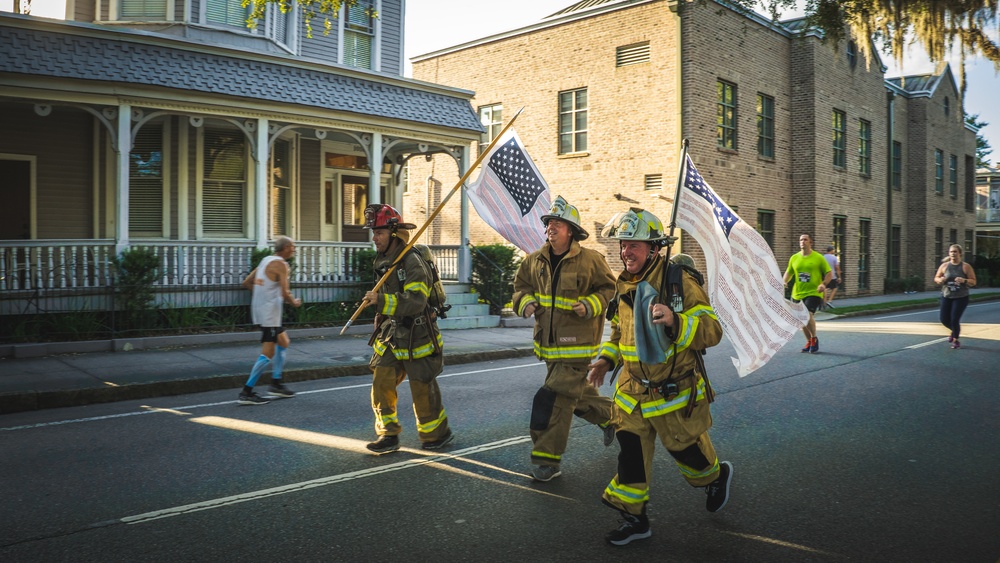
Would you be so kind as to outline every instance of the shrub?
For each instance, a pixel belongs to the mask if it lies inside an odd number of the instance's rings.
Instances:
[[[111,258],[111,264],[117,277],[116,289],[121,309],[125,311],[127,320],[130,324],[137,323],[142,324],[153,308],[153,285],[159,275],[160,263],[159,259],[152,250],[142,247],[132,247]]]
[[[513,281],[521,261],[515,247],[503,244],[472,246],[472,282],[476,290],[484,301],[489,304],[491,314],[500,314],[509,302],[513,292]]]

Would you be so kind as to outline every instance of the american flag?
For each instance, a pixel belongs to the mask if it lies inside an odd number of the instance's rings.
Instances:
[[[771,249],[755,228],[747,224],[719,197],[698,172],[689,156],[685,156],[685,165],[682,173],[684,181],[678,197],[677,226],[686,231],[701,245],[706,257],[708,287],[710,300],[738,357],[732,360],[742,378],[766,364],[808,321],[808,312],[801,303],[793,303],[785,299],[782,275]]]
[[[549,211],[550,203],[547,185],[527,153],[515,131],[511,128],[497,142],[487,157],[477,180],[466,189],[474,207],[483,220],[507,240],[525,252],[530,253],[539,249],[545,242],[544,229],[540,217]]]

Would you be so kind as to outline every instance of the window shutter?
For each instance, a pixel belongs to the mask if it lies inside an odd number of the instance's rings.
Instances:
[[[140,19],[144,18],[162,20],[166,20],[166,0],[121,0],[121,10],[120,14],[122,18],[135,18]]]
[[[246,24],[249,8],[242,8],[242,0],[206,0],[206,23],[238,27],[247,32]]]
[[[163,125],[159,123],[151,123],[141,128],[136,134],[129,160],[129,233],[138,236],[162,236],[163,191],[162,156]]]
[[[650,61],[650,46],[648,41],[643,43],[617,47],[616,52],[616,67],[620,67],[635,64],[646,63]]]
[[[243,237],[247,205],[247,155],[246,140],[242,133],[236,130],[206,128],[204,135],[204,173],[202,193],[202,231],[206,234],[229,237]]]

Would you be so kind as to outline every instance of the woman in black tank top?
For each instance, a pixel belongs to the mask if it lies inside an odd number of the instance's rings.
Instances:
[[[942,295],[940,307],[940,322],[951,331],[948,339],[953,349],[959,349],[960,321],[969,301],[969,289],[977,284],[973,267],[962,260],[962,247],[956,244],[949,247],[949,256],[938,269],[934,278],[935,283],[942,286]]]

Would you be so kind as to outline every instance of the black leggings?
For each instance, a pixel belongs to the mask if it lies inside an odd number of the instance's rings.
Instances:
[[[951,336],[956,339],[959,338],[961,328],[960,323],[961,318],[969,302],[969,296],[952,299],[942,297],[940,307],[940,321],[943,325],[951,330]]]

